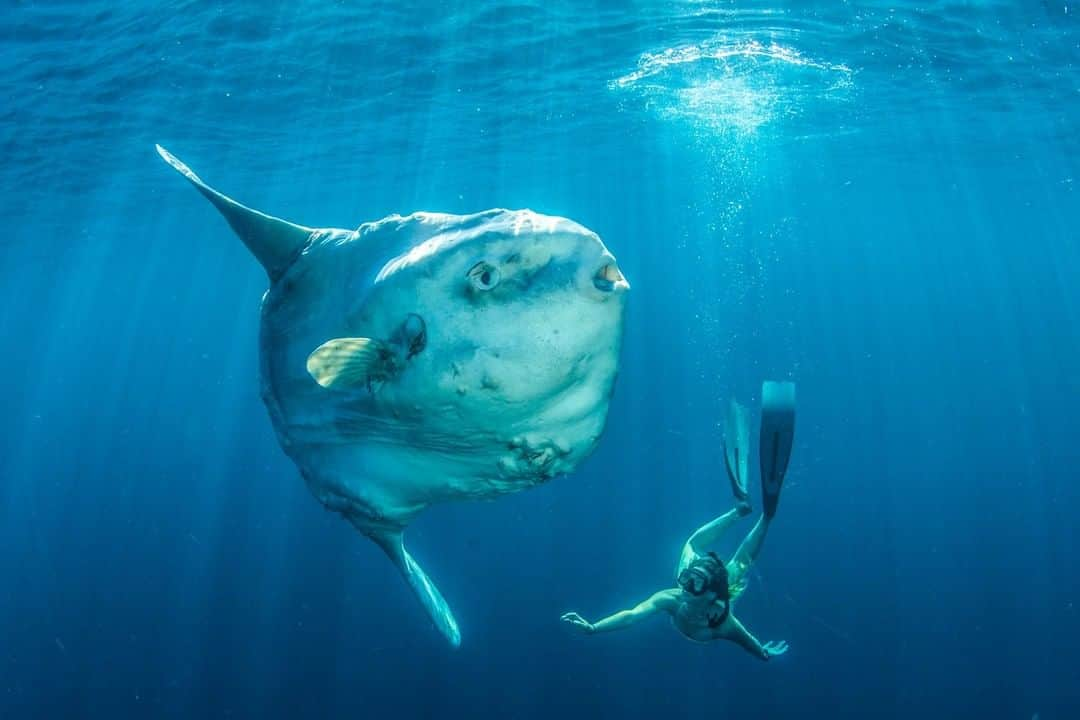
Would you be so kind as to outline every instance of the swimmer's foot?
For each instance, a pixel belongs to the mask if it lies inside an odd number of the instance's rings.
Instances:
[[[771,519],[775,514],[784,477],[792,448],[795,418],[795,383],[765,381],[762,388],[762,411],[759,447],[760,470],[762,486],[763,510],[765,517]]]

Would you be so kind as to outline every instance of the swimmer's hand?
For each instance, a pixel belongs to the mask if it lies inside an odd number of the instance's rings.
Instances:
[[[764,644],[762,647],[763,659],[768,660],[774,657],[785,654],[789,648],[787,641],[773,641]]]
[[[587,634],[592,634],[595,630],[594,625],[583,618],[576,612],[569,612],[561,615],[561,620],[566,623]]]

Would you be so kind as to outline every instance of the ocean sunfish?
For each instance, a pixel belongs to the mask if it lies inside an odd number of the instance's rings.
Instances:
[[[441,632],[455,646],[461,643],[458,625],[440,592],[403,546],[402,531],[421,510],[434,503],[465,498],[487,498],[528,488],[573,470],[595,448],[604,427],[618,366],[628,283],[599,236],[571,220],[520,210],[495,209],[466,216],[422,212],[365,223],[355,230],[305,227],[252,210],[213,190],[174,156],[158,145],[159,155],[191,182],[218,209],[268,273],[270,285],[262,301],[260,339],[261,393],[280,443],[318,499],[379,545],[397,566]]]

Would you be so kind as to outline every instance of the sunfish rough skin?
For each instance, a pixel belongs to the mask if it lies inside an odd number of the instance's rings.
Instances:
[[[465,216],[430,213],[393,216],[349,230],[307,228],[251,210],[208,187],[185,165],[158,145],[158,153],[217,207],[269,274],[270,286],[263,299],[260,341],[262,395],[280,443],[319,500],[377,543],[398,567],[441,632],[454,645],[461,643],[457,623],[439,591],[402,545],[402,531],[419,512],[432,503],[463,498],[484,498],[521,490],[571,471],[594,449],[603,430],[617,370],[628,284],[598,235],[565,218],[498,209]]]

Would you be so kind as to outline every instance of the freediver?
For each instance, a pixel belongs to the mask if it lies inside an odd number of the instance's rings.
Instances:
[[[787,652],[789,645],[785,641],[760,643],[733,614],[734,603],[746,587],[748,571],[759,554],[777,507],[780,490],[792,448],[795,413],[795,387],[791,382],[764,382],[762,389],[762,414],[760,431],[759,454],[763,507],[762,515],[728,562],[724,564],[713,549],[722,534],[740,518],[751,513],[746,480],[747,461],[745,451],[749,444],[749,432],[746,409],[733,400],[730,405],[724,431],[724,455],[726,468],[736,500],[735,507],[695,531],[683,546],[676,572],[677,587],[661,590],[631,609],[621,611],[591,624],[574,611],[564,614],[561,620],[588,634],[621,630],[657,613],[668,613],[676,629],[692,641],[705,642],[722,639],[734,642],[764,661]]]

